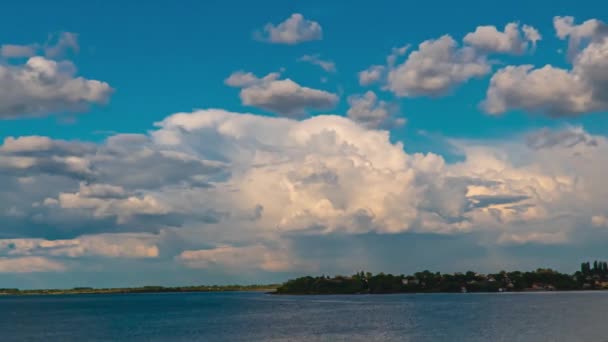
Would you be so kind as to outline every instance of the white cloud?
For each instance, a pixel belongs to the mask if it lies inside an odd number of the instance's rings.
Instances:
[[[375,83],[380,81],[384,77],[386,70],[385,66],[377,65],[373,65],[367,69],[359,72],[358,75],[359,80],[359,84],[363,86],[367,86]]]
[[[524,38],[529,41],[532,46],[532,48],[535,48],[539,40],[542,40],[542,36],[537,29],[531,26],[527,25],[523,25],[522,30],[524,33]]]
[[[109,184],[90,184],[80,183],[79,195],[88,198],[122,198],[127,197],[127,193],[122,186],[117,186]]]
[[[391,53],[387,58],[387,64],[389,68],[393,68],[397,62],[398,58],[406,54],[406,52],[410,49],[410,45],[408,44],[400,47],[393,47]]]
[[[238,247],[226,245],[216,247],[211,249],[195,250],[186,250],[176,258],[190,268],[217,268],[233,270],[249,270],[258,269],[271,272],[283,272],[297,269],[302,271],[303,265],[293,262],[288,253],[284,248],[274,249],[260,244],[250,245],[251,246]]]
[[[381,65],[373,65],[366,69],[361,71],[358,73],[359,83],[362,86],[368,86],[375,83],[381,82],[385,82],[386,76],[388,71],[394,69],[396,63],[398,58],[406,54],[410,47],[410,45],[404,45],[406,46],[392,48],[391,54],[386,58],[387,66]]]
[[[30,116],[38,116],[57,113],[85,110],[91,104],[102,104],[107,102],[112,92],[112,88],[107,83],[75,76],[76,71],[74,65],[69,61],[58,62],[40,57],[32,57],[23,65],[16,66],[6,65],[0,65],[0,119]]]
[[[298,61],[307,62],[311,64],[316,65],[320,67],[327,72],[336,72],[336,67],[334,62],[329,60],[322,60],[318,54],[315,55],[305,55],[299,58]]]
[[[593,95],[579,77],[573,75],[566,70],[557,68],[548,65],[536,70],[531,64],[521,66],[508,66],[497,71],[492,77],[485,101],[482,105],[486,112],[493,114],[500,114],[513,109],[520,109],[529,111],[546,113],[553,116],[565,116],[571,113],[581,113],[590,110],[589,106],[593,103],[592,99]]]
[[[510,110],[522,110],[539,113],[554,117],[575,116],[590,112],[602,111],[608,109],[608,37],[591,43],[574,56],[573,65],[571,70],[554,67],[549,65],[536,69],[531,65],[513,66],[508,66],[499,70],[493,75],[485,100],[482,105],[487,112],[493,114],[500,114]]]
[[[38,48],[38,46],[34,44],[28,45],[24,45],[7,44],[0,46],[0,56],[6,58],[17,58],[32,57],[36,55]]]
[[[0,46],[0,56],[8,59],[15,58],[27,58],[36,56],[40,53],[44,53],[44,56],[50,59],[58,59],[63,57],[70,51],[75,53],[79,52],[78,34],[70,32],[59,32],[61,33],[49,35],[49,38],[46,43],[42,44],[34,43],[25,45],[11,44],[5,44]]]
[[[473,78],[481,77],[489,73],[491,69],[484,55],[480,55],[475,49],[468,47],[458,47],[458,43],[447,34],[438,39],[425,41],[420,44],[417,50],[411,52],[406,61],[392,69],[388,72],[387,88],[397,95],[402,97],[425,96],[440,96],[448,93],[457,86]]]
[[[5,254],[11,257],[30,256],[61,258],[96,257],[138,258],[143,257],[176,258],[190,267],[214,268],[226,264],[235,269],[247,268],[247,257],[258,270],[302,269],[315,258],[299,254],[283,243],[308,236],[415,232],[453,234],[470,232],[483,235],[485,244],[568,243],[579,229],[590,226],[590,217],[607,214],[603,205],[608,199],[608,187],[602,186],[604,164],[608,165],[608,142],[605,137],[590,134],[579,127],[569,127],[564,131],[539,131],[520,141],[448,141],[462,156],[462,162],[447,163],[439,154],[406,153],[402,144],[391,139],[387,131],[371,129],[342,116],[318,116],[300,121],[212,109],[171,115],[159,123],[149,135],[115,135],[98,144],[25,137],[7,139],[0,149],[0,201],[8,210],[0,211],[0,220],[10,223],[2,233],[32,246],[21,247],[21,254]],[[46,166],[48,160],[76,158],[75,165],[86,165],[87,173],[68,172],[65,168]],[[144,232],[171,231],[157,239]],[[381,103],[367,94],[372,111]]]
[[[165,217],[179,217],[179,223],[191,225],[231,225],[237,230],[244,225],[260,232],[296,232],[320,234],[334,232],[384,232],[425,231],[456,232],[550,219],[555,205],[572,208],[572,216],[582,215],[588,211],[567,201],[584,205],[590,201],[573,195],[578,192],[598,192],[592,196],[599,204],[608,191],[581,183],[581,179],[599,177],[593,169],[570,169],[571,158],[598,158],[606,149],[605,140],[575,128],[566,134],[543,132],[526,145],[522,143],[517,149],[470,142],[459,142],[466,158],[462,163],[448,164],[439,156],[432,154],[406,154],[401,143],[391,143],[388,132],[369,129],[339,116],[321,116],[299,121],[225,112],[220,110],[203,110],[198,112],[176,114],[160,122],[148,142],[131,143],[136,137],[114,136],[94,153],[86,152],[78,157],[87,165],[96,181],[84,181],[68,172],[70,183],[55,183],[51,196],[46,191],[33,200],[29,194],[30,202],[48,203],[39,207],[27,206],[6,197],[0,199],[26,216],[51,214],[112,224],[108,228],[123,230],[162,226]],[[41,185],[36,179],[44,176],[30,168],[13,177],[30,177],[34,180],[18,184],[24,194]],[[358,99],[384,116],[382,103],[370,93]],[[12,163],[38,163],[37,157],[12,156]],[[130,178],[128,170],[147,170],[135,178]],[[222,160],[222,167],[211,166],[210,160]],[[156,223],[145,217],[155,217]],[[41,216],[47,222],[52,218]]]
[[[107,83],[76,76],[76,66],[70,61],[59,61],[70,51],[79,52],[78,35],[70,32],[62,32],[56,35],[51,35],[45,44],[36,43],[25,45],[7,44],[0,46],[0,57],[5,59],[5,63],[0,63],[0,119],[43,116],[54,114],[85,111],[93,104],[104,104],[108,101],[113,90]],[[28,58],[25,62],[13,59]]]
[[[231,146],[231,150],[242,142],[248,142],[230,163],[244,166],[233,172],[230,188],[240,189],[231,207],[245,211],[258,205],[264,209],[258,223],[262,227],[274,227],[280,231],[328,233],[337,231],[348,232],[400,232],[414,230],[451,232],[493,226],[500,227],[506,222],[524,222],[546,214],[541,204],[570,196],[570,190],[563,193],[572,181],[570,176],[546,176],[536,170],[537,165],[514,167],[508,159],[498,159],[493,149],[466,147],[467,162],[448,166],[438,155],[405,154],[400,144],[390,144],[387,132],[368,130],[344,118],[329,116],[315,117],[298,123],[291,121],[232,114],[220,111],[202,111],[194,114],[181,114],[165,119],[157,135],[160,143],[174,144],[190,140],[186,136],[222,131],[221,138],[214,134],[218,146]],[[259,135],[253,133],[259,130],[266,133]]]
[[[386,232],[407,230],[416,219],[416,201],[406,200],[415,198],[415,169],[419,163],[424,169],[443,166],[442,159],[434,155],[418,156],[411,160],[402,152],[401,145],[393,145],[388,141],[388,132],[368,130],[345,118],[333,116],[319,116],[301,122],[232,114],[220,111],[203,111],[193,114],[170,117],[161,124],[160,143],[169,135],[168,143],[172,144],[185,138],[174,139],[184,132],[198,135],[204,132],[223,131],[221,138],[215,137],[219,147],[240,145],[239,141],[249,141],[230,163],[236,165],[243,165],[243,169],[234,170],[230,188],[239,189],[236,203],[232,202],[232,207],[244,211],[259,205],[264,209],[258,223],[262,227],[274,227],[280,231],[307,231],[311,229],[320,232],[345,231],[355,232],[372,230]]]
[[[306,113],[307,110],[317,110],[330,109],[337,105],[339,99],[337,95],[325,91],[302,86],[298,84],[290,79],[277,79],[281,76],[277,73],[272,73],[262,78],[258,78],[251,73],[246,73],[238,70],[225,80],[225,84],[235,87],[241,87],[240,97],[244,105],[258,107],[288,117],[299,117]]]
[[[259,79],[254,74],[250,72],[236,71],[229,76],[224,82],[226,85],[234,87],[243,87],[252,85],[258,82]]]
[[[244,105],[254,106],[287,116],[300,116],[308,109],[331,109],[338,103],[338,97],[334,94],[321,90],[301,86],[290,79],[285,79],[245,88],[241,92],[241,98]]]
[[[405,118],[395,118],[394,116],[398,110],[398,105],[389,103],[378,99],[376,94],[372,91],[368,91],[362,95],[353,95],[348,98],[348,102],[350,106],[347,112],[348,117],[368,127],[373,128],[383,127],[384,128],[390,128],[394,126],[399,126],[405,124]]]
[[[434,153],[409,153],[383,129],[398,122],[394,108],[371,92],[349,97],[348,117],[325,115],[299,121],[212,109],[172,115],[158,123],[149,134],[117,134],[100,143],[58,140],[42,136],[8,137],[0,147],[0,202],[4,236],[17,237],[0,240],[0,272],[63,271],[66,266],[53,260],[84,257],[149,258],[169,257],[194,268],[258,269],[271,272],[303,269],[311,265],[283,242],[308,236],[414,232],[456,234],[463,232],[482,233],[487,244],[568,244],[579,228],[606,226],[607,187],[603,186],[604,170],[608,165],[608,143],[605,137],[590,134],[581,127],[531,132],[521,141],[448,141],[462,156],[462,161],[450,163]],[[507,66],[493,76],[485,105],[488,112],[497,113],[516,108],[562,116],[607,109],[607,44],[599,21],[574,25],[573,20],[560,18],[555,23],[559,38],[569,38],[574,53],[572,70],[553,67]],[[449,36],[424,42],[399,65],[397,59],[408,51],[407,47],[395,48],[384,66],[375,66],[358,74],[362,86],[388,78],[388,88],[400,96],[440,96],[470,79],[488,74],[491,68],[486,58],[487,52],[520,53],[533,46],[541,35],[531,26],[507,26],[503,33],[494,27],[481,27],[466,37],[464,48]],[[0,92],[0,117],[39,115],[77,109],[106,101],[111,90],[107,84],[76,77],[73,64],[34,56],[24,65],[0,65],[0,82],[7,88]],[[240,70],[225,80],[226,85],[241,88],[241,102],[294,118],[310,110],[330,109],[338,103],[337,95],[302,86],[273,72],[262,78]],[[271,41],[271,30],[288,31],[289,27],[310,27],[310,22],[297,17],[267,30]],[[64,52],[48,50],[56,58],[78,47],[74,36],[59,42]],[[278,34],[276,42],[296,43],[295,34]],[[13,49],[13,58],[30,52]],[[308,59],[322,62],[316,55]],[[318,64],[330,70],[331,64]]]
[[[154,147],[145,136],[131,135],[114,135],[101,145],[34,137],[7,138],[0,148],[0,172],[3,176],[0,184],[7,191],[0,194],[0,200],[15,204],[15,212],[23,212],[23,220],[10,225],[13,232],[28,231],[30,236],[36,226],[49,225],[51,226],[38,232],[44,237],[58,238],[68,235],[123,231],[155,231],[168,225],[177,225],[181,221],[179,208],[175,208],[157,194],[150,193],[151,189],[174,186],[178,188],[211,188],[212,175],[223,172],[224,164],[216,161],[205,161],[186,154]],[[196,214],[198,220],[215,221],[219,214],[199,208]]]
[[[566,234],[562,232],[551,233],[549,232],[523,232],[525,233],[520,233],[502,234],[499,238],[498,242],[502,244],[508,244],[521,245],[530,243],[543,244],[561,244],[567,242],[568,239]]]
[[[0,154],[0,169],[15,175],[33,173],[69,175],[73,177],[83,178],[87,178],[93,175],[93,171],[90,167],[90,162],[80,156],[78,144],[66,146],[67,150],[55,149],[57,150],[48,150],[41,145],[42,149],[38,150],[32,150],[32,146],[14,146],[21,143],[23,138],[16,139],[17,143],[14,144],[10,137],[4,140],[9,144],[0,148],[0,152],[9,151],[5,154]],[[61,140],[53,143],[55,145],[61,145]],[[24,148],[26,150],[20,151],[14,149]]]
[[[21,257],[17,258],[0,258],[0,273],[21,273],[44,272],[56,272],[65,271],[66,267],[62,264],[42,257]]]
[[[78,34],[70,32],[62,32],[57,35],[51,35],[49,41],[45,44],[44,51],[46,57],[55,59],[63,57],[68,51],[71,51],[77,53],[80,49],[78,41]],[[54,44],[50,42],[53,40],[57,40]]]
[[[256,37],[261,40],[272,43],[295,45],[303,42],[310,41],[321,40],[323,35],[321,24],[311,20],[305,19],[303,15],[298,13],[294,13],[287,19],[276,26],[270,23],[266,24],[262,32],[256,32]]]
[[[72,258],[87,257],[137,258],[155,258],[159,256],[159,249],[155,243],[160,237],[150,234],[110,234],[86,235],[73,239],[56,240],[34,239],[0,239],[0,254],[12,256],[18,256],[68,257]]]
[[[552,19],[557,36],[561,39],[569,38],[568,47],[568,55],[572,60],[580,51],[580,46],[589,41],[593,41],[604,38],[608,34],[608,26],[600,20],[592,19],[586,21],[576,26],[574,22],[574,17],[568,16],[563,17],[557,16]]]
[[[484,26],[478,26],[475,31],[467,34],[463,39],[465,43],[481,51],[488,53],[505,53],[517,55],[525,52],[530,46],[535,47],[537,42],[541,37],[538,31],[533,27],[526,25],[521,29],[518,23],[513,22],[506,25],[503,32],[499,31],[494,25]]]
[[[506,25],[504,31],[500,31],[494,26],[478,26],[475,31],[467,34],[463,39],[463,47],[449,35],[444,35],[437,39],[431,39],[421,42],[417,49],[411,52],[402,64],[397,63],[400,56],[404,56],[410,49],[409,45],[393,49],[387,60],[386,65],[374,65],[358,73],[359,85],[366,86],[378,82],[382,83],[384,88],[401,97],[411,97],[426,96],[435,97],[447,95],[454,89],[474,78],[480,78],[490,73],[492,68],[487,56],[494,53],[520,55],[535,48],[538,41],[542,39],[541,35],[534,27],[513,22]]]
[[[598,141],[580,127],[567,127],[567,128],[557,131],[546,128],[527,135],[526,140],[527,145],[533,149],[556,148],[571,148],[581,144],[588,146],[598,146]]]
[[[135,216],[142,215],[163,215],[169,213],[170,209],[168,205],[160,201],[155,197],[151,195],[137,196],[129,196],[125,198],[109,198],[105,196],[101,196],[91,197],[91,195],[99,195],[89,191],[84,193],[80,192],[74,193],[60,193],[57,199],[59,207],[67,209],[84,209],[91,210],[94,217],[102,218],[108,216],[117,218],[118,223],[123,223],[128,221]],[[108,190],[106,185],[105,193]],[[84,189],[90,189],[89,186]]]
[[[93,144],[77,143],[79,144],[63,140],[52,139],[44,136],[24,136],[15,138],[10,136],[5,138],[2,146],[0,146],[0,152],[12,154],[33,155],[47,153],[52,153],[58,155],[66,155],[73,154],[78,155],[94,149]]]

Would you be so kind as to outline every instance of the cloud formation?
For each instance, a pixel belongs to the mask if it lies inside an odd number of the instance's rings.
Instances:
[[[17,44],[6,44],[0,45],[0,57],[7,59],[20,58],[29,58],[41,54],[50,59],[60,59],[70,52],[77,53],[79,52],[80,48],[78,41],[78,34],[70,32],[60,32],[56,34],[49,35],[47,42],[43,44],[35,43],[23,45]]]
[[[417,50],[411,52],[406,61],[389,72],[387,79],[387,88],[399,96],[438,96],[447,94],[455,87],[473,78],[481,77],[489,73],[491,69],[485,57],[477,53],[475,49],[468,47],[458,47],[458,43],[449,35],[445,35],[436,40],[428,40],[420,44]]]
[[[44,272],[56,272],[65,271],[66,267],[61,263],[42,257],[29,257],[7,258],[0,257],[0,273],[21,273]]]
[[[375,83],[380,81],[384,76],[385,70],[386,72],[386,67],[379,65],[373,65],[368,68],[359,72],[358,74],[359,84],[362,86],[367,86]]]
[[[97,144],[37,137],[7,138],[0,148],[0,200],[4,205],[0,217],[4,225],[0,247],[5,270],[14,270],[28,260],[34,264],[29,269],[64,270],[79,258],[159,258],[199,269],[227,268],[241,270],[250,266],[268,273],[317,268],[317,260],[291,248],[307,237],[344,235],[422,233],[445,234],[482,234],[479,242],[490,246],[567,243],[578,229],[600,222],[592,217],[608,216],[603,204],[608,198],[608,188],[602,187],[602,165],[608,165],[608,142],[605,137],[591,135],[578,127],[531,133],[528,142],[449,140],[450,144],[464,156],[461,162],[449,163],[437,154],[406,153],[402,144],[391,140],[389,133],[341,116],[318,116],[299,121],[211,109],[171,115],[158,123],[148,135],[115,135]],[[380,101],[369,93],[356,100],[373,104],[370,110],[382,112]],[[243,84],[251,78],[235,77],[232,81]]]
[[[301,270],[305,268],[291,260],[288,251],[283,248],[279,249],[272,249],[260,244],[248,246],[239,247],[223,245],[211,249],[195,250],[186,250],[177,256],[177,260],[183,263],[188,267],[193,268],[215,268],[244,271],[259,270],[273,272],[282,272],[297,269]],[[243,260],[248,260],[244,264]]]
[[[569,37],[569,54],[572,61],[572,69],[565,69],[547,65],[537,69],[532,65],[508,66],[498,70],[492,77],[482,106],[489,114],[500,114],[513,110],[522,110],[554,117],[570,117],[608,109],[608,42],[608,31],[603,23],[596,20],[587,21],[579,25],[574,25],[573,17],[555,17],[554,23],[558,36],[563,39]],[[581,47],[582,43],[588,39],[589,43]]]
[[[255,35],[259,40],[271,43],[293,45],[309,41],[321,40],[323,36],[323,31],[321,25],[314,21],[306,19],[302,14],[294,13],[284,21],[275,26],[274,24],[270,23],[266,24],[261,32],[257,31]]]
[[[562,232],[551,233],[547,232],[523,232],[525,233],[520,233],[502,234],[499,238],[499,243],[504,244],[521,245],[530,243],[545,244],[559,244],[567,242],[567,236]]]
[[[404,56],[410,49],[409,45],[397,48],[393,48],[391,54],[387,57],[386,65],[374,65],[358,73],[359,84],[365,86],[378,82],[383,84],[383,88],[389,90],[399,97],[417,97],[421,96],[434,97],[444,96],[451,93],[454,89],[472,79],[484,77],[492,71],[492,63],[487,59],[490,54],[503,54],[520,55],[535,48],[538,41],[542,39],[541,35],[536,28],[526,25],[520,27],[520,23],[512,22],[505,26],[504,31],[500,31],[494,26],[479,26],[472,32],[466,34],[461,45],[450,35],[446,34],[436,39],[431,39],[424,41],[418,45],[417,49],[411,51],[402,63],[398,64],[399,57]]]
[[[503,32],[499,31],[495,26],[478,26],[474,32],[469,33],[463,38],[463,42],[481,51],[488,53],[504,53],[517,55],[524,53],[527,49],[536,47],[537,41],[541,40],[541,35],[534,27],[527,25],[523,25],[521,31],[518,23],[513,22],[506,25]]]
[[[403,118],[398,118],[394,117],[399,110],[398,105],[389,103],[378,99],[376,94],[372,91],[368,91],[364,94],[360,95],[353,95],[348,98],[348,102],[350,106],[347,112],[348,117],[370,128],[379,128],[381,127],[387,129],[405,124],[406,120]]]
[[[571,59],[580,52],[581,45],[590,40],[594,41],[603,39],[608,33],[608,25],[597,19],[590,19],[578,25],[575,24],[575,18],[571,16],[563,16],[565,17],[556,16],[553,20],[553,24],[558,38],[562,39],[568,39],[568,55]]]
[[[336,67],[334,62],[329,60],[324,60],[319,57],[321,56],[317,54],[315,55],[305,55],[299,58],[298,61],[307,62],[311,64],[316,65],[320,67],[327,72],[336,72]]]
[[[412,153],[386,129],[405,124],[398,107],[373,91],[349,96],[346,117],[335,115],[306,116],[310,112],[336,108],[340,97],[330,92],[303,86],[277,72],[260,77],[250,72],[236,71],[225,80],[225,84],[239,89],[242,104],[278,114],[279,118],[211,109],[169,115],[144,134],[111,134],[101,143],[54,139],[46,136],[6,137],[0,147],[0,272],[61,272],[72,268],[81,260],[149,259],[195,270],[286,272],[320,269],[320,255],[300,252],[307,242],[345,238],[362,239],[390,236],[466,236],[470,245],[491,250],[512,246],[563,245],[575,240],[590,239],[608,225],[608,188],[603,186],[603,171],[608,165],[608,139],[577,126],[532,131],[503,140],[441,139],[457,157],[452,163],[435,153]],[[568,39],[571,69],[526,65],[501,67],[492,77],[483,108],[494,115],[517,108],[553,116],[569,116],[608,109],[607,43],[605,24],[595,19],[576,25],[571,17],[555,17],[554,24],[559,39]],[[460,42],[448,35],[422,42],[410,52],[409,45],[393,48],[384,65],[375,65],[359,73],[359,85],[379,84],[399,97],[443,96],[472,79],[487,76],[492,70],[491,54],[520,55],[533,50],[542,35],[532,26],[508,23],[502,31],[493,26],[479,26]],[[84,110],[92,105],[107,102],[112,91],[108,83],[78,77],[73,63],[63,59],[79,49],[77,35],[64,33],[43,44],[1,46],[0,52],[5,63],[0,65],[0,118],[14,118]],[[268,24],[259,37],[264,41],[291,45],[323,38],[320,25],[296,13],[279,25]],[[367,251],[363,245],[343,249],[341,258],[323,258],[326,262],[354,268],[348,256]],[[335,64],[307,54],[300,59],[334,73]]]
[[[57,35],[51,35],[48,40],[44,47],[44,52],[46,57],[55,59],[64,57],[70,51],[75,53],[79,53],[80,47],[78,41],[78,34],[70,32],[62,32]]]
[[[154,258],[159,256],[159,252],[158,248],[154,243],[159,237],[147,234],[100,234],[98,235],[81,236],[75,239],[63,240],[27,239],[0,239],[0,255],[16,256],[63,257],[75,258],[86,257],[138,258]]]
[[[339,100],[338,96],[332,93],[325,91],[302,86],[290,79],[279,79],[280,74],[276,73],[271,73],[262,78],[259,78],[253,74],[237,71],[225,80],[225,84],[233,87],[237,87],[241,88],[239,95],[243,105],[252,106],[264,109],[286,117],[300,117],[306,114],[307,110],[325,110],[330,109],[336,106]]]
[[[562,130],[556,131],[545,128],[530,134],[526,138],[526,142],[528,146],[534,149],[541,149],[557,147],[566,148],[570,148],[580,144],[583,144],[587,146],[597,146],[599,142],[580,127],[569,127]]]
[[[8,119],[85,111],[93,104],[102,104],[107,103],[113,90],[106,82],[91,80],[76,76],[76,66],[71,62],[53,60],[63,56],[67,50],[78,50],[77,37],[74,33],[64,32],[59,35],[58,40],[55,44],[46,44],[43,49],[47,57],[37,56],[41,48],[40,44],[22,45],[3,45],[0,50],[1,56],[5,58],[28,58],[24,64],[4,63],[0,64],[0,119]]]
[[[26,45],[5,44],[0,46],[0,57],[7,58],[16,58],[33,57],[37,52],[38,47],[36,44]]]

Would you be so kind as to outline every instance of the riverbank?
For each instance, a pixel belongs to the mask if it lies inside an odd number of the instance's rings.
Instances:
[[[540,268],[534,271],[523,272],[519,271],[506,272],[502,271],[492,274],[483,274],[471,271],[463,273],[443,274],[439,272],[422,271],[409,275],[396,275],[380,273],[375,275],[368,272],[360,272],[351,276],[317,277],[306,276],[287,281],[277,288],[275,294],[305,295],[362,294],[421,293],[516,292],[551,291],[579,291],[608,289],[608,263],[595,261],[592,267],[590,263],[581,263],[581,270],[571,274],[561,273],[548,268]]]
[[[102,288],[80,287],[69,289],[34,289],[30,290],[10,289],[0,289],[0,296],[4,295],[13,296],[36,295],[65,295],[88,294],[123,294],[146,293],[173,293],[196,292],[271,292],[276,291],[279,285],[269,284],[271,285],[247,285],[205,286],[207,285],[199,286],[167,287],[159,286],[130,287],[126,288]]]

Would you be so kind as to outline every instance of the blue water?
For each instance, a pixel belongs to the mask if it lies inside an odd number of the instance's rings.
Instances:
[[[0,341],[510,341],[608,341],[608,292],[583,292],[577,293],[467,294],[376,295],[340,296],[275,296],[258,293],[126,294],[122,295],[95,295],[0,297]]]

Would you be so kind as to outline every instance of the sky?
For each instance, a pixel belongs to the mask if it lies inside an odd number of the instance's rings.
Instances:
[[[608,166],[608,31],[607,5],[597,1],[457,1],[426,1],[415,4],[401,1],[216,1],[148,2],[58,0],[3,3],[0,25],[0,287],[39,288],[57,287],[272,283],[307,274],[349,274],[359,271],[406,273],[427,269],[444,272],[475,270],[484,272],[545,267],[571,272],[583,261],[608,258],[608,185],[603,178]]]

